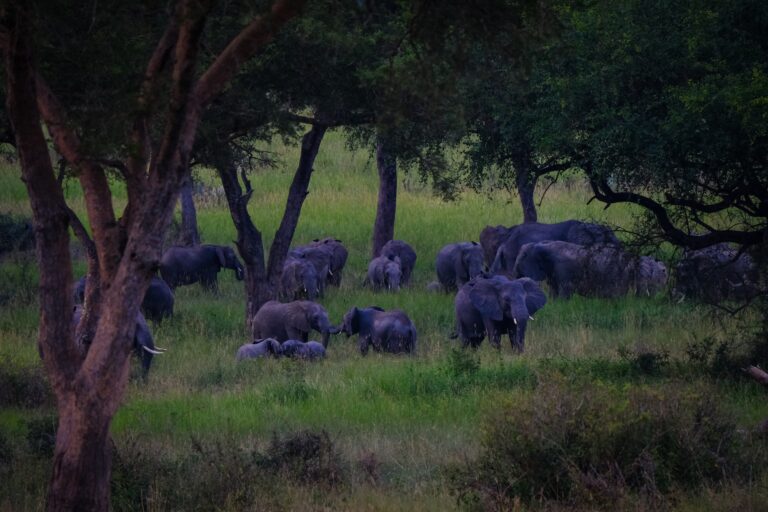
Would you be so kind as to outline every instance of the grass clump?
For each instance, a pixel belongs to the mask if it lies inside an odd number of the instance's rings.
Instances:
[[[666,507],[676,492],[696,490],[708,485],[749,480],[759,468],[751,463],[766,447],[738,432],[734,421],[717,405],[712,390],[690,390],[672,386],[664,390],[639,387],[621,391],[598,385],[566,383],[555,377],[554,381],[540,385],[533,394],[502,403],[484,422],[480,453],[476,460],[450,472],[451,485],[461,504],[472,510],[511,509],[522,502],[529,505],[544,504],[614,510],[625,504],[643,502],[653,509]]]
[[[0,407],[19,407],[30,408],[53,404],[52,392],[41,367],[33,367],[21,366],[9,360],[0,360]]]

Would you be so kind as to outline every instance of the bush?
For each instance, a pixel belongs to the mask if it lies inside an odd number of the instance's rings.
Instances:
[[[5,213],[0,213],[0,255],[6,252],[29,250],[34,247],[34,233],[30,220]]]
[[[665,350],[655,350],[643,345],[639,345],[632,349],[623,347],[618,350],[619,356],[627,363],[634,372],[645,375],[657,375],[661,373],[664,368],[668,366],[669,362],[669,353]]]
[[[518,502],[556,502],[593,508],[615,509],[620,500],[638,499],[662,505],[674,491],[699,488],[707,484],[746,479],[755,468],[749,463],[756,452],[749,452],[748,441],[738,435],[733,421],[715,404],[712,393],[667,393],[637,387],[622,393],[592,384],[575,386],[557,382],[541,385],[532,395],[502,404],[484,423],[479,458],[465,467],[452,469],[450,476],[452,489],[462,504],[475,509],[510,509]]]
[[[56,416],[44,416],[44,417],[31,420],[27,423],[27,435],[26,437],[31,453],[41,457],[48,458],[53,456],[55,445],[57,426],[58,421]]]
[[[0,364],[0,407],[26,407],[30,408],[53,404],[53,398],[51,390],[41,368],[35,367],[19,367],[7,360],[2,360]]]

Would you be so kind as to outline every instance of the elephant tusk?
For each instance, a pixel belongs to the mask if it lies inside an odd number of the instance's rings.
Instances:
[[[145,346],[142,346],[143,349],[148,352],[155,355],[159,354],[163,354],[163,352],[151,349]]]
[[[161,351],[163,352],[167,351],[167,349],[159,347],[160,346],[155,346],[155,350]]]
[[[533,316],[529,315],[529,319],[532,321],[533,321],[535,320]]]
[[[331,276],[333,276],[333,274],[332,270],[329,269],[328,274]]]
[[[516,318],[513,318],[513,321],[516,326],[518,323]]]

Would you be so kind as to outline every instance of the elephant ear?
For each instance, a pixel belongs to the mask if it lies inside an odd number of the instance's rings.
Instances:
[[[517,280],[521,285],[524,291],[526,306],[530,315],[532,315],[546,304],[547,299],[545,294],[534,280],[527,278],[522,278]]]
[[[467,265],[465,261],[465,257],[466,253],[463,249],[459,249],[458,253],[454,259],[454,269],[457,285],[460,280],[465,282],[469,280],[467,268]]]
[[[308,332],[312,330],[311,321],[314,315],[314,308],[310,307],[314,304],[310,303],[309,307],[304,303],[294,303],[296,307],[294,307],[289,316],[289,321],[291,322],[291,326],[304,332]]]
[[[485,286],[479,283],[469,288],[468,295],[473,306],[480,312],[482,316],[487,317],[495,321],[501,321],[503,318],[503,312],[497,295],[495,289],[491,286]]]
[[[225,267],[226,265],[226,261],[224,252],[224,248],[220,246],[216,246],[215,251],[221,267]]]

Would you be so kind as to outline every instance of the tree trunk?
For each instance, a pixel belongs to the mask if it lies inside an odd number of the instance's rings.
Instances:
[[[396,159],[388,151],[385,143],[379,140],[377,144],[376,155],[377,168],[379,176],[379,186],[377,208],[373,231],[372,244],[372,257],[375,258],[379,256],[382,248],[387,242],[393,239],[394,233],[396,213],[397,179]]]
[[[249,181],[244,174],[242,178],[246,190],[244,194],[238,180],[236,167],[230,155],[222,160],[216,167],[224,188],[231,216],[238,234],[236,243],[240,255],[244,262],[245,274],[246,309],[245,314],[246,324],[250,333],[251,328],[250,321],[262,305],[276,296],[275,290],[267,277],[262,237],[260,232],[253,223],[247,210],[247,206],[253,192]]]
[[[310,131],[305,134],[302,140],[302,146],[300,160],[291,185],[283,217],[270,249],[267,271],[267,276],[273,287],[277,289],[277,282],[281,275],[283,265],[290,247],[300,215],[304,200],[308,194],[308,188],[313,170],[313,165],[326,130],[324,126],[314,125]]]
[[[199,245],[201,241],[198,228],[195,204],[193,198],[193,185],[191,176],[188,174],[181,187],[180,192],[181,216],[181,230],[179,243],[184,246],[192,246]]]
[[[516,187],[520,199],[523,215],[523,223],[529,223],[537,222],[537,213],[534,198],[534,193],[538,177],[535,171],[535,168],[528,155],[520,155],[514,159],[513,163],[516,171]]]

